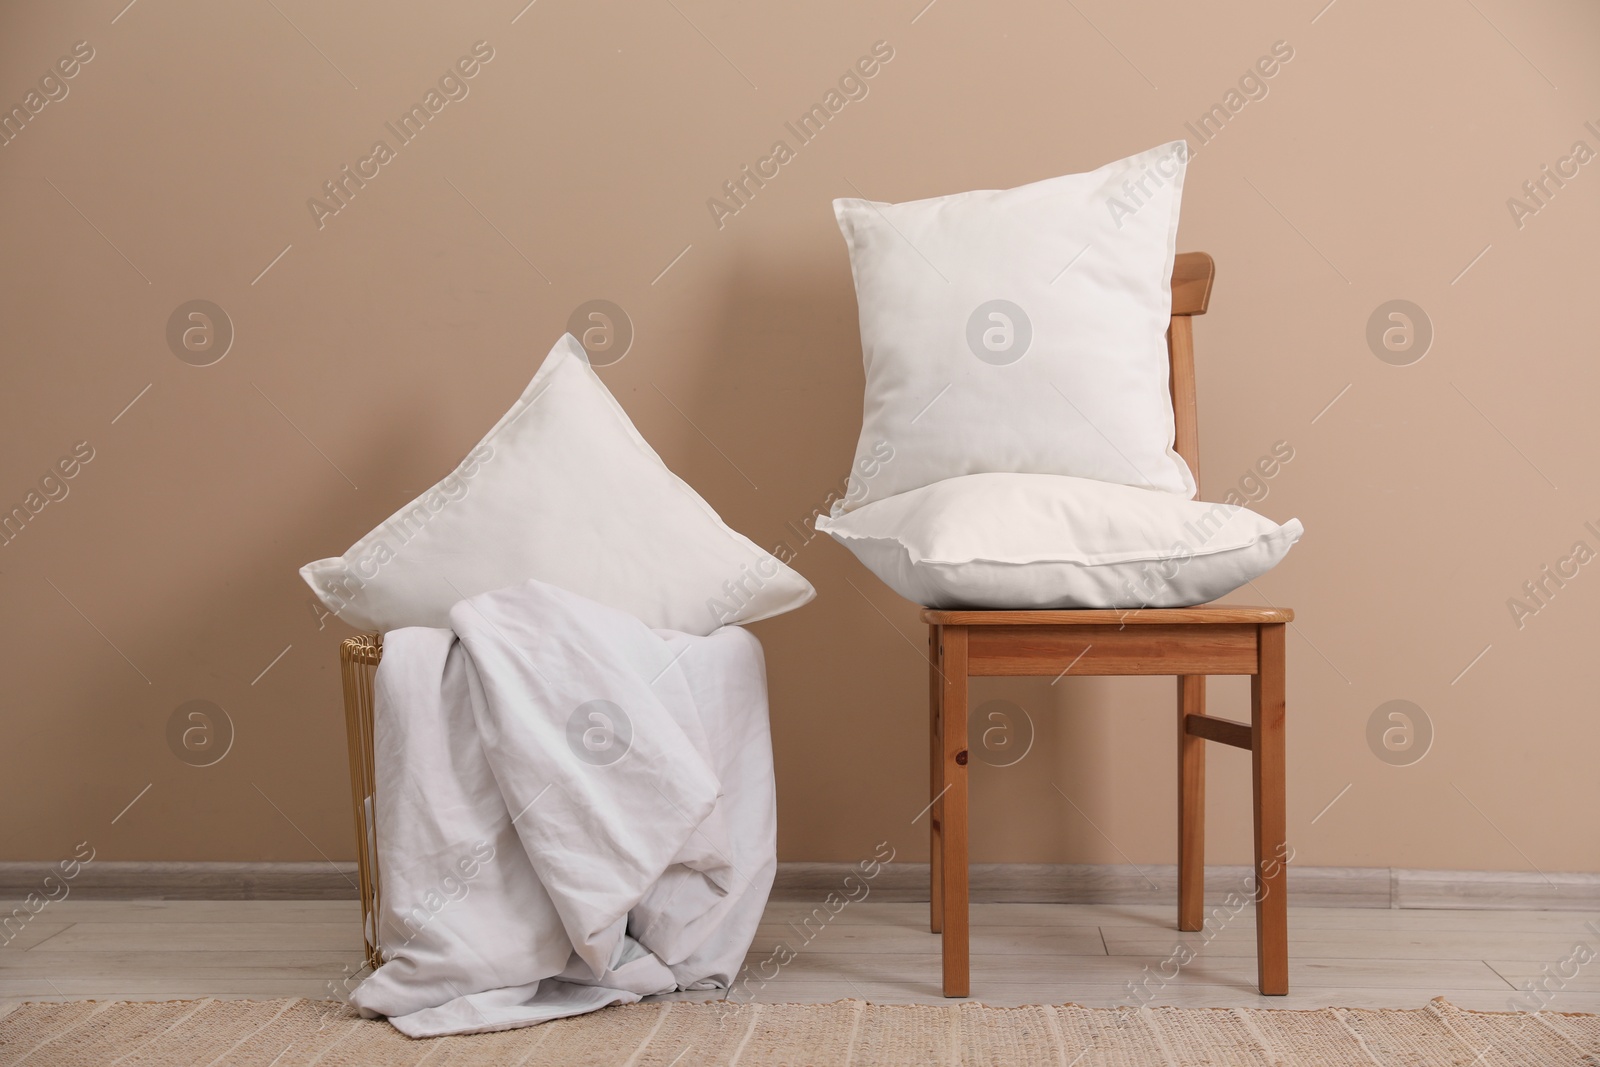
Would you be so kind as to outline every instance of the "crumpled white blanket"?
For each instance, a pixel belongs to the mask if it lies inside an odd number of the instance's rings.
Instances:
[[[450,614],[451,629],[407,628],[388,633],[376,683],[374,836],[383,882],[377,934],[387,961],[352,992],[351,1001],[367,1017],[386,1016],[398,1030],[415,1037],[491,1031],[527,1025],[675,990],[727,986],[738,972],[759,923],[776,868],[775,798],[763,659],[758,640],[737,626],[702,637],[649,629],[635,618],[545,583],[531,581],[459,602]]]

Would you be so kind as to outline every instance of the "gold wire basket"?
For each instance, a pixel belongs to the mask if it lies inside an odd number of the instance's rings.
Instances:
[[[375,970],[383,961],[377,935],[381,889],[377,858],[373,801],[375,785],[374,734],[374,684],[376,671],[382,655],[382,634],[367,634],[343,640],[339,648],[348,736],[348,751],[356,834],[365,958],[367,965]]]

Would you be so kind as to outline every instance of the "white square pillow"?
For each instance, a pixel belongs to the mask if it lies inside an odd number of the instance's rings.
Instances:
[[[798,608],[816,595],[806,579],[726,525],[704,500],[665,466],[594,372],[578,342],[569,333],[558,341],[517,402],[448,477],[404,507],[342,554],[305,565],[300,573],[324,604],[353,626],[384,631],[407,626],[447,627],[449,608],[461,599],[535,578],[632,614],[650,626],[704,635],[724,624],[752,622]]]
[[[859,508],[841,517],[819,517],[815,524],[848,548],[879,578],[909,600],[930,608],[1003,610],[1176,607],[1207,603],[1271,569],[1303,534],[1296,519],[1280,526],[1241,506],[1185,500],[1175,495],[1066,476],[990,473],[949,479]]]
[[[981,472],[1045,473],[1098,479],[1193,497],[1196,483],[1175,450],[1166,344],[1180,195],[1187,159],[1185,142],[1175,141],[1084,174],[1067,175],[1004,191],[977,191],[895,205],[843,198],[833,205],[849,248],[858,301],[866,380],[864,414],[855,467],[882,441],[892,445],[895,460],[833,507],[834,515],[943,479]]]

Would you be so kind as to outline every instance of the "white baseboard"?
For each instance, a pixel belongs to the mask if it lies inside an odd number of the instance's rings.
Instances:
[[[1552,873],[1290,866],[1288,899],[1296,906],[1374,908],[1600,910],[1600,873]],[[260,900],[357,899],[356,864],[95,861],[83,866],[70,884],[71,895],[89,899],[183,899]],[[1173,904],[1176,898],[1176,867],[1169,865],[977,864],[970,871],[971,899],[975,902]],[[839,888],[856,867],[848,863],[779,863],[773,894],[774,899],[818,899]],[[871,883],[873,900],[928,901],[929,864],[896,862],[884,866]],[[0,862],[0,900],[16,900],[44,890],[46,876],[58,873],[56,862]],[[1247,866],[1208,866],[1205,899],[1221,903],[1231,892],[1246,893]]]
[[[1288,870],[1290,904],[1313,907],[1460,909],[1600,910],[1600,873],[1537,873],[1509,871],[1463,871],[1384,868],[1290,866]],[[1042,902],[1057,903],[1176,904],[1176,865],[974,864],[970,869],[970,896],[974,903]],[[840,887],[855,865],[830,863],[780,863],[773,893],[775,899],[817,899]],[[929,867],[927,863],[894,863],[884,867],[871,883],[872,898],[881,901],[928,901]],[[1207,866],[1205,900],[1217,904],[1234,892],[1248,895],[1246,880],[1250,866]]]
[[[82,866],[67,883],[70,896],[91,899],[327,900],[360,898],[357,863],[109,861],[94,860]],[[57,862],[23,862],[0,862],[0,899],[23,899],[31,892],[46,893],[45,877],[55,876],[49,886],[54,889],[62,875]]]

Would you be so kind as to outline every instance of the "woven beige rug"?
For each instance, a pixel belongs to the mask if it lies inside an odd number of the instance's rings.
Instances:
[[[34,1003],[0,1020],[0,1065],[254,1065],[278,1067],[353,1065],[670,1067],[800,1065],[983,1065],[1078,1067],[1165,1065],[1249,1065],[1425,1067],[1600,1066],[1600,1015],[1470,1013],[1439,999],[1416,1010],[1094,1009],[1075,1006],[992,1008],[973,1003],[939,1006],[879,1006],[852,999],[827,1005],[671,1003],[614,1007],[582,1017],[496,1034],[409,1040],[383,1022],[359,1020],[337,1003],[303,1000]]]

